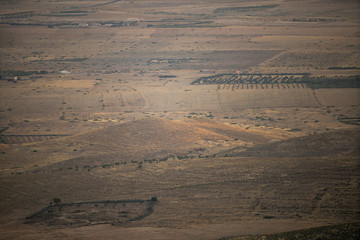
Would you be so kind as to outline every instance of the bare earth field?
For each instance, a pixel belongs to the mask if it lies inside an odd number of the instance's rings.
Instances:
[[[360,62],[359,1],[312,0],[200,1],[177,0],[53,1],[49,0],[33,1],[0,1],[0,239],[337,239],[358,239],[360,226],[360,136]]]

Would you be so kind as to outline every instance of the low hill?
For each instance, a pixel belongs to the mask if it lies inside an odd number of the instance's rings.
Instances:
[[[110,164],[121,161],[141,161],[145,159],[161,158],[181,155],[192,156],[197,156],[201,154],[211,154],[217,151],[236,146],[243,145],[248,142],[257,142],[262,137],[258,134],[252,133],[236,126],[231,126],[218,122],[207,120],[176,120],[154,119],[144,119],[116,125],[88,132],[40,143],[17,145],[6,150],[4,155],[4,159],[1,164],[2,168],[33,168],[42,167],[69,161],[74,165],[76,162],[83,165],[90,164]]]
[[[359,129],[349,129],[345,130],[337,130],[329,132],[316,134],[275,142],[270,141],[269,143],[258,145],[254,147],[246,149],[242,148],[235,149],[231,152],[227,153],[227,156],[266,157],[315,157],[335,155],[339,154],[349,156],[356,156],[360,154],[360,146]]]

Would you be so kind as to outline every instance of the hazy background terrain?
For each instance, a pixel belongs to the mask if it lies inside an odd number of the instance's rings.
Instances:
[[[286,239],[359,238],[359,87],[360,52],[359,47],[359,1],[309,0],[219,1],[215,0],[195,1],[158,0],[83,1],[20,0],[0,1],[0,239],[257,239],[263,237],[282,237]]]

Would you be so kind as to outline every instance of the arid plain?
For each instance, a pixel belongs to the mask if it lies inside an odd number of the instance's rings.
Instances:
[[[25,1],[0,1],[0,239],[262,239],[291,231],[297,231],[283,239],[336,239],[356,239],[359,235],[360,199],[359,178],[360,31],[359,1],[311,0],[302,1],[272,0],[256,1],[215,0],[193,1],[183,0],[53,1],[49,0]],[[304,235],[301,229],[311,229]]]

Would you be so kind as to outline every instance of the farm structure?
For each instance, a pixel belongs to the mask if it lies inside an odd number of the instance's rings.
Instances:
[[[112,201],[108,200],[102,201],[87,202],[69,203],[50,205],[34,213],[26,218],[25,223],[30,224],[36,223],[42,225],[59,225],[76,227],[103,224],[122,224],[143,219],[153,213],[155,205],[157,201],[157,197],[153,197],[148,200],[133,199],[131,200],[120,200]]]

